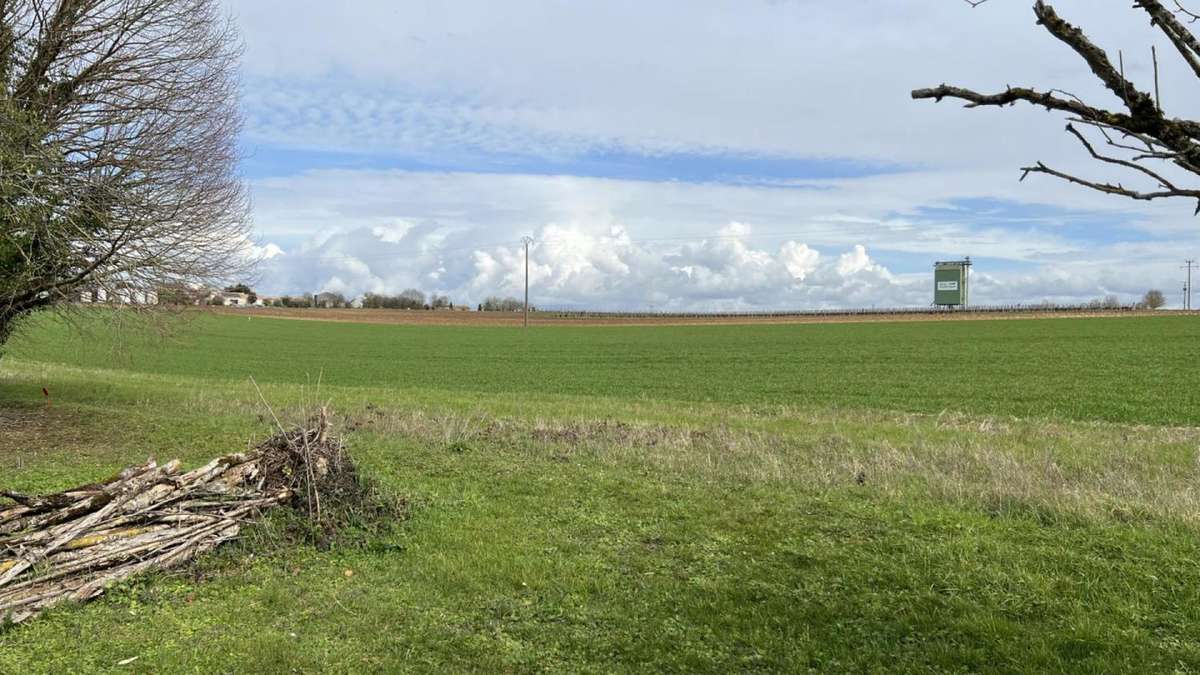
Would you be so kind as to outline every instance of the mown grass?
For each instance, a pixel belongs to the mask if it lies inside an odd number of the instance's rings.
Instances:
[[[653,671],[996,671],[1185,672],[1200,669],[1200,572],[1198,430],[1144,412],[1110,422],[1106,415],[1067,415],[1050,388],[1042,389],[1044,417],[1016,415],[1027,400],[989,411],[977,388],[965,387],[965,404],[937,410],[876,400],[783,398],[754,391],[773,382],[710,368],[720,387],[680,367],[679,375],[712,395],[666,395],[674,389],[626,365],[621,378],[593,362],[579,378],[629,387],[587,392],[556,348],[586,355],[624,329],[561,329],[524,360],[558,379],[543,391],[481,382],[443,383],[444,370],[471,377],[437,355],[471,346],[498,359],[522,338],[502,329],[400,330],[392,337],[426,346],[424,361],[363,363],[375,339],[343,337],[341,326],[295,322],[251,333],[275,336],[269,348],[242,345],[248,360],[200,323],[186,341],[121,362],[92,363],[83,351],[44,351],[65,337],[46,327],[25,335],[15,357],[0,361],[0,483],[17,489],[48,490],[87,480],[155,453],[194,464],[271,433],[252,375],[281,416],[294,418],[315,401],[332,400],[352,451],[371,476],[410,499],[410,516],[386,534],[326,552],[248,541],[182,572],[145,579],[83,608],[64,608],[34,623],[0,632],[0,672],[106,671],[131,656],[138,672]],[[686,353],[716,355],[709,330],[641,328],[663,336],[633,336],[613,368],[670,342]],[[1057,335],[1118,331],[1169,351],[1191,328],[1121,319],[1100,326],[1042,328]],[[996,389],[1011,392],[1026,372],[1017,366]],[[1090,394],[1099,408],[1120,400],[1106,389]],[[851,373],[852,386],[866,386],[871,365]],[[320,357],[310,329],[331,342]],[[53,392],[53,408],[40,403],[42,386]],[[218,323],[226,337],[241,329]]]

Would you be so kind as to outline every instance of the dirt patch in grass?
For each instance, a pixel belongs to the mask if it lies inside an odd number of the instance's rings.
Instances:
[[[30,450],[58,448],[65,446],[76,445],[84,441],[86,436],[81,427],[83,421],[77,413],[54,407],[0,407],[0,455],[24,449]]]
[[[128,442],[128,437],[137,434],[116,420],[106,418],[103,413],[79,410],[73,407],[24,407],[0,404],[0,476],[5,478],[3,487],[22,491],[46,492],[64,488],[84,476],[107,473],[121,465],[146,459],[146,450]]]

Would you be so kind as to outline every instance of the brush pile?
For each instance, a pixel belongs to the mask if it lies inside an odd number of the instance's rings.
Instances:
[[[178,460],[161,465],[153,461],[126,469],[108,480],[50,495],[36,496],[0,491],[12,504],[0,503],[0,623],[21,622],[64,600],[82,601],[96,597],[112,584],[145,571],[166,569],[180,565],[238,536],[243,526],[274,506],[289,505],[320,525],[322,497],[333,501],[359,489],[358,477],[340,441],[331,437],[324,409],[307,426],[273,436],[252,451],[219,458],[198,469],[181,473]]]

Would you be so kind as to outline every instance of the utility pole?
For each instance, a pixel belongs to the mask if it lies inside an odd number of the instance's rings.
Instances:
[[[1180,269],[1187,269],[1187,279],[1185,289],[1184,309],[1190,311],[1192,306],[1192,270],[1196,265],[1196,261],[1192,259],[1185,260],[1185,266]]]
[[[525,285],[524,308],[524,327],[528,329],[529,321],[529,246],[534,240],[529,236],[524,236],[521,241],[524,245],[525,253]]]

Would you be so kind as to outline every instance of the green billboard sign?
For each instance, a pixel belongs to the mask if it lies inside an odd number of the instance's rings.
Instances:
[[[971,263],[967,260],[960,262],[940,262],[935,265],[935,275],[934,304],[940,306],[966,306],[968,299],[968,271]]]

